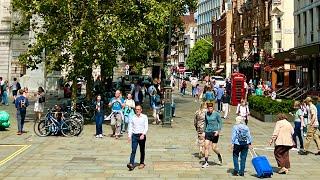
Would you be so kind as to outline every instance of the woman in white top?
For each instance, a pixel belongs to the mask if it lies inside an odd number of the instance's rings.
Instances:
[[[44,110],[45,97],[45,93],[43,88],[39,86],[38,91],[35,95],[36,97],[35,105],[34,106],[34,110],[36,117],[36,121],[40,121],[42,114]]]
[[[240,104],[239,103],[237,107],[237,111],[236,111],[238,116],[240,116],[244,118],[246,126],[248,123],[248,117],[250,114],[249,108],[245,100],[243,99],[242,98]]]
[[[127,130],[129,121],[132,115],[134,114],[135,102],[132,98],[132,94],[129,93],[127,96],[127,100],[126,98],[124,105],[125,103],[125,106],[123,110],[124,111],[123,113],[124,117],[124,121],[122,121],[121,132],[125,132]]]

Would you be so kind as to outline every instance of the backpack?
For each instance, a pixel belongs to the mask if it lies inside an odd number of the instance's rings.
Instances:
[[[159,95],[155,95],[154,99],[155,105],[159,105],[161,101],[161,99]]]
[[[243,128],[239,128],[236,133],[238,135],[236,135],[238,140],[240,144],[246,144],[247,142],[247,138],[248,140],[247,135],[248,130],[247,132],[247,130]]]

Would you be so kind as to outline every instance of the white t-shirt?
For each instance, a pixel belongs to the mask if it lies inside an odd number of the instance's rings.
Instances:
[[[309,108],[310,108],[310,118],[309,122],[311,123],[312,121],[311,116],[312,114],[314,118],[315,116],[315,120],[313,124],[309,124],[314,127],[318,127],[319,125],[319,124],[317,116],[317,109],[315,105],[313,104],[311,104]]]
[[[239,104],[238,103],[237,110],[236,112],[239,113],[239,116],[246,117],[249,113],[249,109],[248,105],[243,106]]]

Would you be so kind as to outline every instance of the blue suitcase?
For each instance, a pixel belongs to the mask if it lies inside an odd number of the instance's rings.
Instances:
[[[252,157],[252,163],[255,169],[258,178],[270,178],[273,174],[273,170],[266,156],[257,156],[257,155],[254,150],[251,151],[255,152],[252,154],[250,150],[250,153]]]

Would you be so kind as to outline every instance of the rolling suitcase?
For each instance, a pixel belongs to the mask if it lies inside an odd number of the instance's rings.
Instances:
[[[257,156],[256,152],[252,149],[253,150],[249,150],[252,157],[252,163],[255,169],[258,178],[270,178],[273,174],[273,170],[266,156]]]

